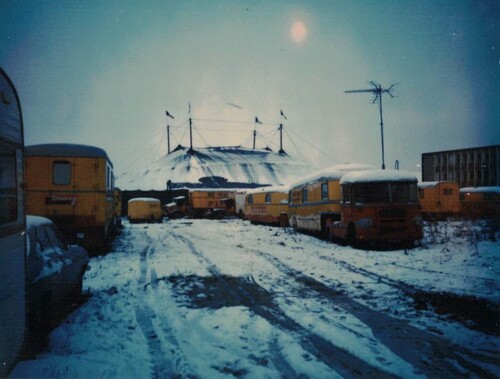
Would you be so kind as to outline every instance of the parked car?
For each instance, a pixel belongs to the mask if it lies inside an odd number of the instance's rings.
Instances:
[[[89,260],[86,250],[79,246],[68,246],[62,236],[51,220],[37,216],[27,216],[27,252],[26,275],[26,292],[28,315],[28,343],[36,344],[64,317],[71,306],[81,298],[83,276]]]

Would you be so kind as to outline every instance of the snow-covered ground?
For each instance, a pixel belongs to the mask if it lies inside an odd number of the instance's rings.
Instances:
[[[146,378],[191,377],[209,378],[236,377],[259,378],[414,377],[500,377],[498,310],[500,299],[500,243],[489,241],[481,225],[465,222],[444,222],[427,226],[422,246],[411,250],[369,251],[340,246],[287,229],[258,226],[235,220],[177,220],[153,225],[127,224],[108,255],[91,259],[84,283],[90,294],[89,299],[50,334],[48,347],[34,359],[18,362],[11,377]],[[457,300],[464,307],[485,306],[487,311],[471,313],[449,306]]]

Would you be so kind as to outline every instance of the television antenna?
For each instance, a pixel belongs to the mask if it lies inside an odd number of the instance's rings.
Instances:
[[[392,84],[389,88],[384,88],[379,84],[373,81],[368,82],[374,87],[372,88],[366,89],[352,90],[348,90],[343,93],[372,93],[374,96],[372,103],[374,103],[378,101],[379,105],[380,118],[381,136],[382,158],[382,169],[385,169],[384,144],[383,120],[382,105],[382,95],[385,93],[389,94],[392,99],[394,96],[391,91],[392,91],[395,85],[400,84],[398,83]]]

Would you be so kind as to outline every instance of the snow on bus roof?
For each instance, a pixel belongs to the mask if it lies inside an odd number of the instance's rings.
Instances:
[[[412,181],[417,182],[417,177],[413,174],[408,172],[396,170],[381,170],[380,169],[376,170],[356,171],[347,174],[342,177],[339,184],[347,184],[369,182],[383,182]]]
[[[246,191],[246,194],[268,193],[272,192],[275,193],[284,193],[288,194],[289,190],[289,186],[266,186],[264,187],[260,187]]]
[[[26,146],[25,149],[25,155],[35,157],[73,157],[96,158],[105,158],[112,164],[105,150],[98,147],[87,145],[64,143],[52,143],[48,144],[42,144]]]
[[[421,188],[431,188],[435,187],[439,184],[457,184],[456,182],[452,181],[429,181],[427,182],[422,182],[418,183],[418,187]]]
[[[138,198],[133,198],[128,201],[128,203],[135,202],[145,202],[156,203],[160,203],[160,200],[155,198],[145,197],[136,197]]]
[[[421,188],[432,188],[437,186],[440,182],[438,181],[430,181],[428,182],[422,182],[418,183],[418,187]]]
[[[492,186],[488,187],[468,187],[460,188],[460,192],[463,193],[468,193],[466,192],[475,193],[486,193],[484,192],[491,193],[500,193],[500,187],[498,186]]]
[[[369,170],[374,169],[374,166],[364,164],[350,163],[345,163],[341,164],[338,164],[321,170],[304,177],[290,185],[290,189],[303,185],[307,183],[320,181],[323,180],[338,180],[346,174],[353,171]]]

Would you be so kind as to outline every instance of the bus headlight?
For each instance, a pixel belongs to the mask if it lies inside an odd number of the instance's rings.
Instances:
[[[373,226],[373,220],[370,218],[363,218],[355,222],[356,226],[362,228],[368,228]]]
[[[423,221],[422,217],[415,217],[413,220],[413,224],[420,226],[424,225],[423,224]]]

